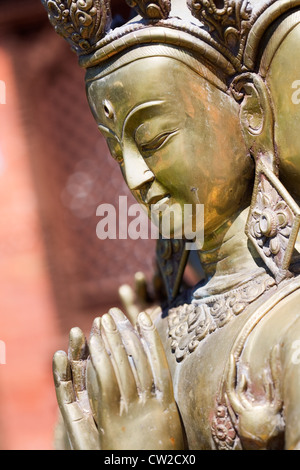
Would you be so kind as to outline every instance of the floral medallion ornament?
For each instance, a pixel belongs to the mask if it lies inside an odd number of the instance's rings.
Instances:
[[[149,19],[155,20],[164,19],[168,18],[171,8],[171,1],[169,0],[139,0],[126,0],[128,5],[133,8],[135,8],[138,13],[143,17]]]
[[[261,257],[274,276],[277,283],[286,277],[290,276],[289,267],[300,224],[300,209],[299,207],[272,171],[260,161],[257,166],[253,197],[246,227],[246,234],[253,243]]]
[[[239,449],[240,445],[239,439],[228,410],[227,406],[221,404],[217,404],[216,411],[211,424],[212,437],[218,450],[232,450]]]

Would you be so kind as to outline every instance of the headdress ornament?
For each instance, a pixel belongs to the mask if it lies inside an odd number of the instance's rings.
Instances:
[[[230,76],[253,67],[259,43],[267,27],[286,11],[300,4],[300,0],[252,0],[250,5],[249,0],[126,0],[129,6],[136,9],[139,16],[122,27],[111,30],[111,17],[110,0],[41,0],[56,31],[68,41],[78,56],[80,65],[86,68],[96,65],[131,47],[155,43],[181,47],[201,56]]]

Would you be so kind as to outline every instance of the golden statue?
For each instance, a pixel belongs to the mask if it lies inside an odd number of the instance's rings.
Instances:
[[[300,219],[300,132],[300,56],[298,52],[300,37],[300,0],[140,0],[126,0],[140,15],[115,30],[110,30],[110,0],[42,0],[56,31],[67,40],[78,55],[80,65],[86,69],[86,90],[91,111],[133,195],[149,211],[154,204],[165,215],[176,203],[170,239],[158,240],[157,259],[168,303],[149,308],[136,315],[136,307],[125,313],[113,308],[102,317],[95,319],[88,341],[78,327],[71,330],[69,352],[56,352],[53,364],[57,397],[71,449],[174,449],[229,449],[300,449],[300,283],[297,242]],[[188,256],[187,239],[176,239],[183,225],[183,209],[186,204],[204,204],[204,245],[197,250],[206,279],[190,289],[183,289],[182,277]],[[201,230],[193,217],[193,234]]]

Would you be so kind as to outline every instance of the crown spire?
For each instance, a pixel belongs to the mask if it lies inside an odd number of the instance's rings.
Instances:
[[[47,11],[49,19],[56,32],[67,40],[78,54],[88,53],[99,40],[104,37],[110,27],[111,21],[110,0],[41,0]]]
[[[136,10],[142,17],[155,20],[164,19],[168,18],[171,8],[171,0],[130,0],[126,0],[127,4],[131,7],[136,9]]]
[[[250,2],[247,0],[187,0],[187,3],[194,17],[207,26],[210,32],[215,39],[222,43],[234,53],[238,53],[241,46],[243,46],[246,36],[251,24],[252,8]]]

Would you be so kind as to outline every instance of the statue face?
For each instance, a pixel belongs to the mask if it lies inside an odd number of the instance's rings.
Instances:
[[[165,57],[153,57],[140,59],[121,68],[103,78],[93,81],[87,85],[87,94],[91,109],[100,129],[107,141],[111,154],[119,163],[126,182],[136,199],[149,210],[150,205],[164,206],[164,214],[176,203],[179,210],[174,212],[173,237],[182,229],[182,215],[186,204],[204,204],[205,236],[220,227],[225,221],[249,202],[253,172],[253,163],[246,155],[246,150],[241,131],[238,114],[238,106],[230,96],[220,90],[182,63],[174,59]]]

